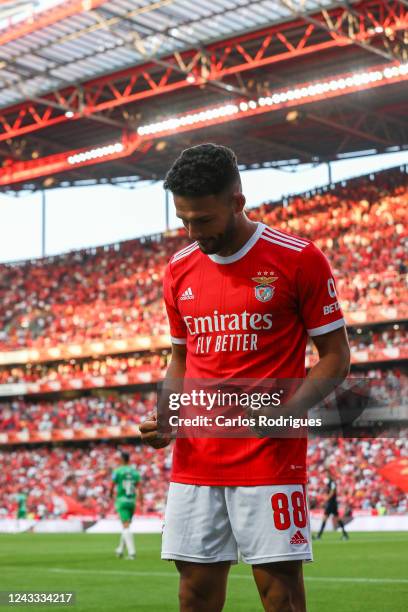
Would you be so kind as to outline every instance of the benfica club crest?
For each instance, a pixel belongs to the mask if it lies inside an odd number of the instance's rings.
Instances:
[[[275,287],[271,285],[279,278],[273,275],[273,272],[264,272],[263,274],[260,272],[258,276],[251,279],[257,284],[254,290],[256,299],[262,302],[267,302],[271,300],[275,292]]]

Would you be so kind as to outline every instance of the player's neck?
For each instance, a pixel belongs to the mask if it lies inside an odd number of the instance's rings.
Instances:
[[[232,255],[239,251],[248,241],[254,233],[258,227],[258,223],[251,221],[246,217],[243,217],[239,222],[236,228],[233,238],[228,246],[220,250],[217,255],[224,257]]]

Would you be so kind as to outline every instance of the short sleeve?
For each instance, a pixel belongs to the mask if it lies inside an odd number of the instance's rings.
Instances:
[[[344,326],[345,320],[337,297],[335,281],[330,265],[326,257],[312,242],[302,252],[300,258],[300,265],[297,272],[297,286],[300,314],[309,336],[316,336],[328,333]]]
[[[168,264],[166,268],[163,283],[163,291],[166,309],[168,317],[170,328],[171,342],[174,344],[186,344],[187,338],[187,331],[185,323],[180,314],[177,308],[173,292],[173,281],[170,268],[170,264]]]
[[[115,469],[112,474],[112,480],[115,484],[117,481],[117,472]]]

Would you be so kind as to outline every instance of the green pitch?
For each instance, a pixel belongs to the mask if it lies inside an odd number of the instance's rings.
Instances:
[[[0,590],[76,591],[77,603],[68,609],[74,612],[146,612],[177,612],[177,575],[172,564],[159,559],[160,535],[136,535],[137,558],[134,562],[117,559],[112,555],[119,537],[111,535],[56,535],[20,534],[16,535],[0,535]],[[323,540],[314,544],[315,563],[305,566],[308,612],[405,612],[408,608],[408,532],[400,533],[352,533],[349,542],[340,541],[338,534],[325,534]],[[261,610],[249,568],[242,563],[231,570],[227,601],[225,612],[257,612]],[[51,606],[52,609],[67,609],[62,606]]]

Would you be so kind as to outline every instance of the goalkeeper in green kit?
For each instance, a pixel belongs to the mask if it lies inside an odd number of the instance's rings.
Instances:
[[[128,555],[127,559],[135,559],[135,548],[132,534],[130,530],[130,526],[135,509],[136,501],[136,491],[138,488],[140,504],[143,504],[143,495],[140,486],[141,476],[134,466],[129,465],[129,453],[123,451],[121,454],[122,464],[114,470],[112,475],[111,498],[113,498],[116,489],[116,496],[115,507],[122,523],[122,531],[119,545],[115,552],[118,557],[123,557],[125,546],[127,549]]]

